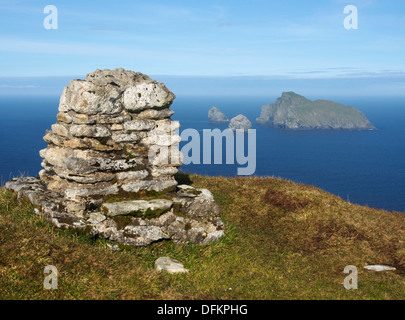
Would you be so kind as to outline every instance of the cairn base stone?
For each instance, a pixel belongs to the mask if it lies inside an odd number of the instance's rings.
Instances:
[[[174,176],[182,162],[182,156],[179,150],[180,137],[177,132],[181,124],[170,119],[174,112],[169,108],[176,96],[162,84],[145,75],[122,69],[110,70],[98,70],[87,75],[86,80],[72,80],[62,93],[56,122],[45,134],[44,139],[48,144],[47,148],[40,151],[43,169],[38,178],[30,177],[17,178],[6,183],[6,188],[17,192],[19,198],[26,197],[35,207],[35,213],[43,216],[59,228],[82,229],[92,236],[97,236],[128,245],[145,246],[157,241],[171,239],[178,243],[208,244],[224,236],[219,208],[209,190],[183,185],[178,186]]]

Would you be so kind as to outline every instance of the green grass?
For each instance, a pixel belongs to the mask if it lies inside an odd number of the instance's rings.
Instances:
[[[210,188],[220,206],[227,236],[210,246],[185,245],[180,247],[167,240],[143,248],[127,247],[118,253],[106,248],[107,241],[100,239],[91,239],[81,234],[56,229],[48,222],[32,214],[33,208],[28,202],[17,203],[15,194],[0,188],[0,299],[405,299],[405,215],[354,205],[314,187],[296,184],[285,180],[269,178],[236,178],[191,176],[182,177],[183,182],[192,182],[193,186]],[[161,256],[169,256],[183,262],[189,273],[180,275],[159,274],[153,270],[154,261]],[[45,265],[55,265],[60,273],[58,290],[43,290],[44,276],[43,272]],[[343,270],[346,265],[356,265],[359,271],[359,290],[349,290],[343,288],[345,276]],[[386,264],[397,267],[397,271],[381,273],[367,271],[362,268],[368,264]]]

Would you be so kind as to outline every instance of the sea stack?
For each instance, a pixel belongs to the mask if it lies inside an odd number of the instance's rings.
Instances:
[[[249,119],[247,119],[244,115],[240,114],[239,115],[231,119],[229,126],[229,130],[230,129],[234,131],[240,129],[247,131],[252,127],[252,124]]]
[[[180,126],[179,122],[170,119],[174,112],[169,108],[176,96],[164,85],[141,73],[121,69],[109,70],[97,70],[82,80],[72,80],[62,93],[56,122],[43,138],[48,144],[47,148],[40,151],[43,169],[37,178],[30,177],[14,179],[5,186],[28,198],[36,207],[36,213],[44,216],[58,227],[84,229],[87,233],[129,245],[141,246],[165,239],[172,239],[178,242],[207,243],[215,240],[223,235],[218,205],[209,191],[178,184],[174,177],[182,163],[182,155],[179,150],[180,137],[177,132]]]
[[[224,113],[214,106],[209,110],[208,114],[208,118],[210,123],[215,124],[221,124],[228,123],[229,121],[229,120]]]

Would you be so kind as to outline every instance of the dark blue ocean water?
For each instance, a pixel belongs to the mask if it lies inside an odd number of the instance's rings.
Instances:
[[[176,112],[172,119],[180,121],[182,129],[193,128],[198,130],[218,128],[225,130],[226,126],[214,126],[207,123],[207,112],[214,105],[221,109],[229,118],[242,113],[252,121],[257,137],[257,167],[255,175],[264,176],[277,176],[319,187],[352,202],[390,210],[405,211],[405,98],[372,98],[328,97],[333,100],[341,103],[353,105],[361,110],[379,130],[372,131],[288,131],[258,126],[253,121],[259,116],[262,104],[275,102],[276,97],[204,97],[178,96],[171,108]],[[46,129],[50,129],[51,124],[55,123],[59,97],[32,97],[26,96],[14,97],[0,96],[0,175],[3,181],[20,174],[36,175],[40,169],[41,159],[38,152],[47,145],[42,139]],[[238,163],[234,165],[183,165],[182,171],[210,175],[235,176]]]

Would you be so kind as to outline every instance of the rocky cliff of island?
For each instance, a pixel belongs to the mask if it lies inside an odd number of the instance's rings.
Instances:
[[[293,92],[283,92],[281,97],[277,98],[276,102],[272,104],[264,105],[261,111],[260,117],[256,119],[256,122],[263,125],[286,129],[297,130],[326,129],[363,130],[373,130],[375,128],[361,111],[352,106],[347,106],[328,100],[318,100],[312,101],[300,95]]]

